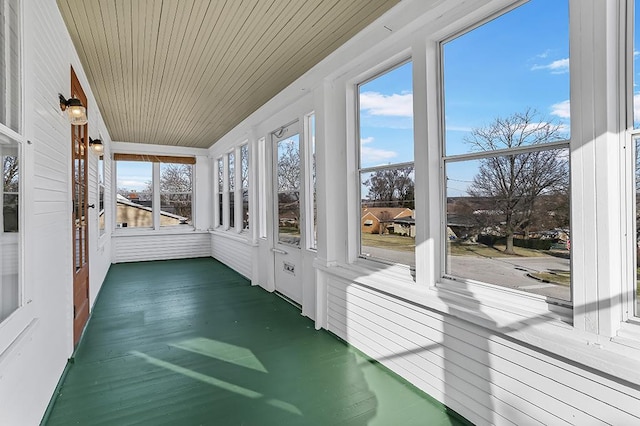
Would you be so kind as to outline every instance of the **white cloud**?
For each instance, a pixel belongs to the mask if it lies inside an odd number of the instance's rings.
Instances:
[[[551,107],[551,114],[556,116],[560,118],[566,118],[566,119],[570,118],[570,100],[566,100],[559,103],[553,104]]]
[[[633,98],[634,104],[634,123],[636,123],[640,122],[640,93],[636,93]]]
[[[398,153],[394,151],[370,147],[365,145],[372,143],[375,139],[373,137],[361,138],[361,163],[363,164],[380,163],[384,164],[393,158],[397,157]]]
[[[413,117],[413,106],[412,93],[406,93],[387,95],[376,92],[365,92],[360,95],[360,105],[361,109],[375,116]]]
[[[548,70],[552,72],[550,73],[557,74],[561,74],[569,72],[569,58],[565,58],[557,60],[545,65],[535,65],[530,69],[534,71],[537,70]]]

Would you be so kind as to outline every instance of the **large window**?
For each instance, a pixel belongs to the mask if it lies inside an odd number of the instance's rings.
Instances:
[[[180,224],[192,225],[192,165],[188,164],[164,163],[160,163],[160,226],[167,226],[176,225],[176,221]]]
[[[571,301],[569,186],[569,64],[568,1],[532,0],[442,45],[445,131],[443,154],[446,206],[446,222],[443,229],[446,264],[445,276],[453,279],[494,284],[565,301]]]
[[[309,202],[307,217],[310,218],[309,222],[307,239],[308,243],[308,248],[313,249],[317,249],[317,202],[316,179],[316,159],[315,130],[315,114],[311,113],[305,117],[305,139],[307,142],[307,161],[306,168],[311,171],[307,173],[308,177],[307,192],[309,195],[307,198]]]
[[[235,148],[216,161],[217,184],[213,193],[216,200],[215,213],[215,221],[216,227],[234,231],[238,233],[249,229],[249,153],[248,144],[244,144]]]
[[[358,86],[359,125],[360,227],[360,255],[367,258],[415,266],[414,164],[412,76],[412,62],[407,62]]]
[[[188,157],[154,156],[147,155],[115,154],[117,182],[116,211],[116,227],[121,228],[151,228],[158,229],[162,227],[192,225],[193,170],[194,158]]]

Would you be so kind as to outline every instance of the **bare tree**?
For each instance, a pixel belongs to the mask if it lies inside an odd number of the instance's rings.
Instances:
[[[473,197],[485,197],[493,201],[492,214],[500,220],[499,226],[506,237],[506,246],[505,253],[514,254],[513,245],[514,233],[524,229],[533,221],[536,203],[541,195],[549,195],[568,190],[568,159],[563,149],[541,149],[517,154],[496,156],[481,159],[479,170],[467,192]],[[478,151],[488,151],[542,144],[553,141],[561,140],[561,128],[559,124],[540,119],[536,111],[529,109],[522,113],[516,113],[508,117],[495,119],[489,126],[472,130],[470,135],[464,141]]]
[[[3,192],[18,192],[19,182],[19,173],[18,156],[5,155],[3,161]]]
[[[299,143],[292,139],[290,140],[282,141],[278,143],[278,161],[277,166],[278,198],[280,219],[287,218],[291,221],[290,225],[294,228],[299,228],[300,211],[299,200],[301,182],[300,165],[300,156]]]
[[[363,184],[368,189],[368,200],[373,201],[377,205],[379,201],[380,203],[390,207],[394,205],[410,208],[414,208],[414,191],[413,166],[405,166],[407,167],[390,168],[378,170],[371,175]]]
[[[185,164],[161,164],[160,183],[161,208],[166,211],[170,211],[180,216],[187,218],[187,221],[191,219],[191,215],[192,205],[191,201],[192,191],[192,166]]]

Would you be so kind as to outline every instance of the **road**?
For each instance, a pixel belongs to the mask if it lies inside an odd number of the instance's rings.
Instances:
[[[451,256],[449,262],[450,268],[449,273],[455,276],[498,285],[562,300],[570,300],[570,287],[551,283],[544,283],[526,275],[532,272],[545,272],[551,270],[570,271],[570,260],[551,256],[537,257],[490,258],[475,256]],[[413,253],[384,249],[375,247],[363,246],[362,251],[370,254],[371,257],[415,266],[415,257]]]

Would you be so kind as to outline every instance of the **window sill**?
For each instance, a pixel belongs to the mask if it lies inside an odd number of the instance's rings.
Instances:
[[[35,317],[35,310],[32,302],[27,303],[15,311],[0,324],[0,366],[9,356],[32,331],[37,321]]]
[[[257,246],[257,244],[252,243],[250,240],[250,235],[248,231],[243,231],[239,233],[234,230],[236,229],[229,229],[225,230],[219,229],[214,229],[207,231],[212,235],[213,235],[244,243],[244,244],[252,246]]]
[[[468,289],[466,293],[453,290],[445,280],[432,288],[414,282],[408,267],[393,266],[389,267],[368,265],[358,262],[353,264],[335,263],[324,263],[319,259],[313,263],[316,268],[340,279],[366,287],[414,306],[454,317],[466,322],[471,327],[478,326],[489,330],[489,340],[521,350],[523,344],[546,353],[551,363],[577,363],[625,381],[640,383],[640,329],[636,330],[638,339],[632,346],[626,338],[627,347],[622,345],[623,339],[619,338],[603,341],[597,336],[579,331],[566,322],[566,315],[550,310],[543,312],[538,308],[540,301],[530,295],[515,294],[507,289]]]
[[[114,237],[121,237],[144,236],[163,235],[186,234],[203,234],[208,232],[197,230],[192,226],[183,225],[185,226],[165,227],[157,230],[149,228],[119,228],[115,229],[112,235]]]

